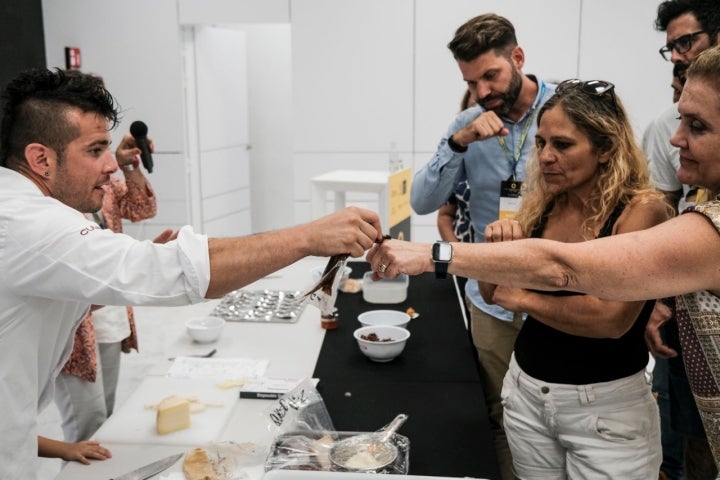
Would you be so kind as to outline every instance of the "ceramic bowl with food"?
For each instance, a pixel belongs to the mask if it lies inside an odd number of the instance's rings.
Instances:
[[[316,284],[321,280],[323,273],[325,269],[325,266],[316,266],[311,271],[313,283]],[[338,289],[343,290],[346,282],[350,276],[352,272],[352,268],[348,266],[345,266],[339,283]]]
[[[358,316],[359,322],[364,326],[376,326],[380,325],[387,326],[397,326],[405,329],[412,318],[405,312],[394,310],[372,310],[363,313]]]
[[[401,354],[405,347],[406,343],[410,336],[410,332],[403,328],[395,326],[381,325],[374,325],[372,326],[365,326],[355,330],[354,336],[362,353],[375,362],[389,362]]]
[[[217,341],[225,325],[225,320],[219,317],[211,316],[204,316],[202,317],[194,317],[186,321],[186,328],[188,333],[193,340],[199,343],[211,343]]]

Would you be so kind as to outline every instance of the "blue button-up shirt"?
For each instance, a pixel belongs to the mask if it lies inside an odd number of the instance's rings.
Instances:
[[[525,164],[531,152],[537,127],[536,116],[539,109],[555,92],[555,86],[530,76],[538,85],[538,94],[533,104],[517,122],[502,116],[502,121],[510,133],[504,138],[506,153],[497,136],[471,143],[465,153],[457,153],[451,150],[447,142],[448,138],[486,111],[479,104],[459,113],[449,127],[445,136],[441,139],[435,155],[423,168],[416,172],[411,189],[411,205],[417,214],[429,214],[439,209],[448,199],[458,181],[467,180],[471,191],[469,210],[474,229],[476,242],[484,242],[485,226],[499,218],[499,206],[501,182],[507,180],[514,174],[514,178],[521,181],[525,179]],[[509,321],[513,320],[513,313],[498,306],[485,304],[480,294],[477,282],[469,280],[466,284],[466,293],[475,306],[494,317]],[[514,155],[520,148],[520,155],[516,165],[506,154]],[[521,149],[520,145],[528,118],[530,123]]]

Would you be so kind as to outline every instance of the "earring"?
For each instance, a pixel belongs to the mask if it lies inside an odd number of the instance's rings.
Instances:
[[[44,174],[45,177],[49,177],[50,175],[49,171],[45,171]]]

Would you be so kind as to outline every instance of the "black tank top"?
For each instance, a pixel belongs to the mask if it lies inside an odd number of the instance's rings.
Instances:
[[[545,382],[579,385],[616,380],[636,373],[645,368],[648,362],[648,352],[644,337],[645,326],[654,306],[654,301],[647,301],[631,328],[621,338],[594,338],[572,335],[552,328],[528,315],[516,340],[514,352],[517,363],[528,375]],[[598,237],[610,236],[615,223],[625,207],[625,202],[616,207],[599,233]],[[532,233],[532,237],[540,237],[546,225],[550,206]],[[538,292],[539,293],[556,296],[584,295],[579,293],[567,291]]]

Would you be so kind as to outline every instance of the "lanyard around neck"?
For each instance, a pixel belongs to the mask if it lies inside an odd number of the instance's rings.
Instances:
[[[517,148],[513,154],[507,147],[504,137],[496,136],[506,158],[512,169],[512,178],[515,179],[517,166],[519,162],[523,147],[525,143],[531,126],[537,112],[537,105],[534,105],[528,115],[523,125],[523,127],[518,144]],[[542,99],[545,91],[545,84],[541,82],[541,88],[538,98]]]

